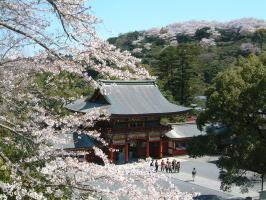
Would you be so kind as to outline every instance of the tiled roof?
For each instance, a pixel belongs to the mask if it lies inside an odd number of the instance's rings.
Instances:
[[[101,93],[99,89],[95,92],[100,92],[101,96],[105,99],[106,103],[103,103],[101,99],[101,101],[89,99],[78,100],[66,106],[70,110],[81,112],[88,112],[89,109],[100,107],[108,109],[112,115],[140,115],[161,114],[159,115],[173,114],[185,112],[191,109],[186,107],[176,105],[169,102],[161,93],[156,85],[154,80],[128,81],[111,81],[101,80],[100,83],[105,90],[105,94]]]
[[[200,131],[195,123],[185,123],[183,124],[178,124],[172,125],[172,128],[171,133],[166,133],[166,136],[170,138],[176,139],[181,138],[187,138],[201,135],[205,135],[207,133],[204,131]]]

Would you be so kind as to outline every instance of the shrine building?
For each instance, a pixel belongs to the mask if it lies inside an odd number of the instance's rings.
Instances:
[[[181,106],[170,103],[160,92],[154,80],[141,80],[123,81],[101,80],[99,82],[104,89],[104,93],[99,89],[95,90],[94,94],[90,98],[78,100],[66,106],[69,109],[73,111],[86,113],[95,108],[103,108],[109,110],[111,115],[109,121],[96,123],[95,128],[101,132],[101,137],[105,139],[109,144],[109,148],[118,150],[116,151],[109,151],[109,160],[116,162],[127,162],[134,159],[151,157],[156,158],[161,158],[165,155],[168,155],[168,141],[166,136],[164,135],[172,129],[170,125],[162,125],[160,122],[162,117],[167,117],[188,112],[191,109],[186,107]]]

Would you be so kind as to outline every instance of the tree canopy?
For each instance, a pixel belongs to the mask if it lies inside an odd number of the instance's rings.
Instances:
[[[109,162],[107,156],[102,149],[97,147],[84,151],[66,151],[65,146],[72,142],[70,133],[84,134],[88,135],[101,143],[104,148],[108,148],[107,144],[100,136],[100,132],[93,127],[98,121],[108,121],[110,114],[106,109],[93,109],[86,114],[68,112],[63,106],[72,100],[86,96],[93,88],[106,89],[97,84],[97,78],[102,77],[109,79],[142,79],[151,78],[146,69],[140,66],[140,60],[134,57],[127,51],[121,51],[98,36],[94,26],[101,21],[93,15],[88,1],[84,0],[0,0],[0,120],[0,199],[78,199],[101,198],[118,199],[123,198],[136,199],[158,199],[162,196],[169,198],[173,196],[191,200],[194,194],[185,194],[174,188],[166,189],[154,184],[159,178],[168,181],[168,177],[160,177],[149,173],[149,170],[141,170],[134,166],[129,166],[132,173],[128,174],[128,168],[115,166]],[[105,165],[97,165],[96,163],[80,162],[78,157],[87,155],[99,157]],[[142,187],[144,183],[149,189],[138,187],[135,183],[136,178]],[[112,187],[115,183],[117,187]]]
[[[189,104],[192,100],[195,94],[201,94],[203,89],[202,87],[203,78],[203,74],[200,69],[201,69],[200,62],[198,61],[199,47],[195,45],[191,44],[183,44],[176,47],[170,46],[167,47],[160,52],[158,56],[158,62],[155,68],[154,73],[158,78],[158,82],[162,89],[167,96],[168,92],[173,98],[173,100],[182,104]]]
[[[251,56],[247,58],[240,58],[236,66],[221,73],[219,73],[206,93],[207,95],[207,101],[206,110],[198,115],[197,123],[200,129],[209,124],[220,126],[225,126],[228,128],[227,132],[214,135],[210,133],[202,138],[195,138],[195,143],[189,147],[190,155],[194,157],[198,156],[215,154],[221,156],[218,161],[217,164],[220,169],[220,177],[222,181],[222,189],[229,189],[232,184],[241,185],[245,190],[251,183],[248,170],[258,173],[262,178],[266,172],[266,130],[265,128],[266,120],[265,116],[266,112],[266,67],[257,56]],[[199,148],[204,145],[204,148]]]
[[[232,23],[225,23],[223,27],[220,23],[208,22],[203,23],[198,21],[174,24],[161,28],[135,32],[123,34],[117,37],[108,39],[114,45],[122,49],[129,50],[135,56],[142,59],[142,63],[150,66],[150,71],[152,75],[160,77],[158,80],[160,88],[167,97],[170,100],[184,104],[190,104],[192,99],[194,104],[196,96],[203,95],[206,89],[211,83],[218,73],[231,67],[237,64],[237,61],[240,56],[247,57],[252,54],[261,55],[264,49],[263,34],[264,21],[250,20],[243,19]],[[181,88],[182,81],[180,81],[181,74],[179,69],[181,68],[180,60],[188,59],[186,68],[189,75],[187,79],[183,79],[187,85],[183,90],[188,96],[182,95]],[[186,56],[181,54],[186,49]],[[255,32],[251,31],[250,27],[252,27]],[[193,70],[195,74],[188,72]],[[183,69],[185,65],[182,63]],[[176,70],[169,70],[171,68]]]
[[[259,44],[261,50],[263,50],[263,44],[265,43],[266,39],[266,29],[259,29],[257,30],[256,30],[253,37],[253,41]]]

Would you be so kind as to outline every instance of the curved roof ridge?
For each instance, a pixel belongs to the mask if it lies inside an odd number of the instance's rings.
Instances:
[[[99,83],[103,85],[112,85],[110,84],[119,85],[154,85],[156,86],[155,80],[151,79],[149,80],[99,80]]]

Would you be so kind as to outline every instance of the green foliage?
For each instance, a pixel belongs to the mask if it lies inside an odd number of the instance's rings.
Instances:
[[[201,40],[203,38],[209,38],[211,34],[210,34],[209,30],[210,32],[210,28],[208,27],[204,27],[200,29],[198,29],[195,33],[195,37],[197,40]]]
[[[199,157],[201,157],[205,155],[218,155],[219,151],[218,152],[217,138],[213,136],[209,135],[202,135],[204,136],[193,137],[188,146],[187,151],[189,152],[189,156],[194,158]]]
[[[188,113],[180,114],[175,116],[167,117],[162,117],[161,120],[161,124],[168,125],[166,124],[173,123],[183,123],[187,121],[187,119],[191,117],[191,116],[195,116],[193,115],[193,111],[191,111]]]
[[[33,150],[37,148],[34,143],[33,143],[26,138],[18,134],[2,128],[1,130],[0,128],[0,148],[2,153],[14,164],[19,163],[26,169],[31,169],[30,173],[34,176],[32,177],[37,177],[37,175],[36,171],[37,167],[40,167],[41,162],[36,163],[36,166],[30,165],[26,163],[21,163],[27,157],[36,155],[36,151]],[[0,156],[0,180],[2,181],[11,183],[12,181],[12,175],[11,171],[13,170],[3,157]],[[22,180],[23,184],[27,184],[25,180],[23,178]],[[0,192],[1,194],[1,189]]]
[[[82,96],[87,97],[92,91],[92,89],[85,80],[74,74],[68,72],[62,71],[59,75],[54,75],[45,72],[37,74],[33,74],[30,77],[29,83],[21,88],[19,88],[27,93],[29,91],[34,94],[40,99],[39,104],[47,108],[47,112],[51,112],[55,114],[55,116],[60,115],[66,115],[69,111],[63,107],[67,102],[63,101],[62,97],[69,101],[79,98]],[[4,155],[8,157],[10,161],[14,164],[18,163],[20,167],[28,172],[31,177],[41,180],[46,181],[46,178],[42,176],[38,170],[44,166],[44,160],[40,160],[28,163],[23,159],[36,156],[38,147],[32,140],[34,138],[29,139],[26,135],[22,136],[17,132],[10,131],[8,128],[0,128],[0,148]],[[16,107],[9,107],[7,111],[10,116],[16,116],[16,125],[23,123],[27,123],[28,120],[31,120],[32,108],[36,104],[32,101],[30,96],[25,95],[17,99]],[[0,155],[0,180],[6,183],[12,183],[14,174],[11,167],[6,160],[4,160]],[[21,184],[28,189],[33,189],[37,192],[43,192],[48,199],[58,199],[60,198],[55,198],[53,194],[48,194],[46,190],[46,186],[41,185],[32,185],[31,181],[27,177],[20,174],[21,176]],[[71,196],[70,191],[67,187],[61,186],[54,186],[53,189],[60,189],[64,192],[64,196],[59,199],[67,199]],[[13,125],[7,123],[7,126],[12,128]],[[10,195],[7,199],[14,199]],[[0,194],[2,192],[0,188]],[[19,171],[15,173],[20,173]]]
[[[229,189],[232,184],[241,185],[245,192],[250,185],[249,177],[245,175],[245,170],[250,170],[262,175],[266,173],[266,130],[262,128],[266,123],[265,115],[266,111],[266,67],[255,55],[248,58],[240,58],[236,66],[221,73],[214,79],[213,83],[206,93],[208,98],[206,106],[206,110],[199,115],[197,122],[200,128],[209,123],[218,123],[229,127],[231,131],[226,134],[216,135],[215,143],[219,150],[221,157],[217,163],[221,170],[220,177],[222,181],[222,189]],[[207,147],[214,141],[203,140],[197,137],[190,148],[191,156],[211,155],[217,153],[216,149]]]
[[[162,50],[158,57],[158,62],[155,69],[155,74],[158,78],[158,83],[163,91],[168,91],[173,98],[174,102],[179,102],[182,104],[189,104],[192,100],[195,95],[200,93],[203,84],[202,79],[202,75],[199,71],[200,68],[198,58],[199,51],[199,47],[195,45],[191,44],[183,44],[176,47],[169,46]]]
[[[76,75],[65,71],[62,71],[61,73],[55,76],[49,73],[45,73],[39,74],[36,77],[36,82],[38,86],[39,89],[43,90],[47,96],[71,98],[72,97],[78,97],[81,95],[88,95],[92,90],[84,80]]]
[[[110,38],[109,37],[108,42],[115,45],[116,46],[123,46],[123,49],[128,50],[133,50],[134,46],[133,47],[132,41],[136,40],[139,38],[137,37],[141,35],[141,33],[136,31],[135,32],[131,32],[124,35],[120,35],[120,37],[118,38]]]
[[[150,71],[152,75],[158,76],[157,82],[162,92],[170,101],[187,105],[189,105],[195,95],[203,95],[206,89],[211,83],[218,73],[228,69],[237,64],[238,58],[241,56],[249,56],[252,51],[245,52],[241,49],[243,44],[253,44],[256,39],[254,41],[255,34],[251,33],[241,33],[239,29],[235,28],[227,29],[216,29],[220,34],[220,36],[215,38],[215,46],[204,47],[204,48],[199,45],[202,38],[210,38],[209,27],[204,27],[196,31],[195,35],[191,35],[179,33],[173,38],[177,40],[178,46],[176,47],[172,46],[169,39],[164,39],[156,35],[147,35],[143,32],[134,32],[121,35],[115,38],[110,38],[108,41],[113,44],[122,49],[131,51],[134,56],[142,59],[142,64],[150,65]],[[189,75],[182,79],[186,82],[186,86],[184,90],[188,96],[181,95],[180,66],[181,66],[180,62],[186,59],[188,60],[186,69]],[[142,49],[141,53],[134,53],[132,50],[136,48],[140,48]],[[160,33],[163,34],[167,31],[161,28]],[[150,44],[150,49],[145,48],[145,44]],[[181,51],[187,49],[185,53]],[[194,71],[194,74],[190,72],[188,71]]]
[[[181,34],[177,34],[176,38],[179,43],[189,43],[194,41],[195,39],[193,36]]]
[[[256,30],[253,37],[253,41],[259,44],[260,47],[262,51],[263,49],[263,44],[265,43],[266,39],[266,29],[259,29],[257,30]]]
[[[42,99],[42,104],[46,107],[50,109],[58,114],[65,114],[68,112],[63,107],[67,102],[62,101],[61,99],[66,99],[69,101],[79,98],[83,96],[85,97],[92,93],[93,89],[81,78],[74,74],[64,71],[61,72],[61,73],[55,76],[49,73],[42,73],[37,75],[35,81],[37,86],[33,88],[37,89],[40,94],[43,98]]]

